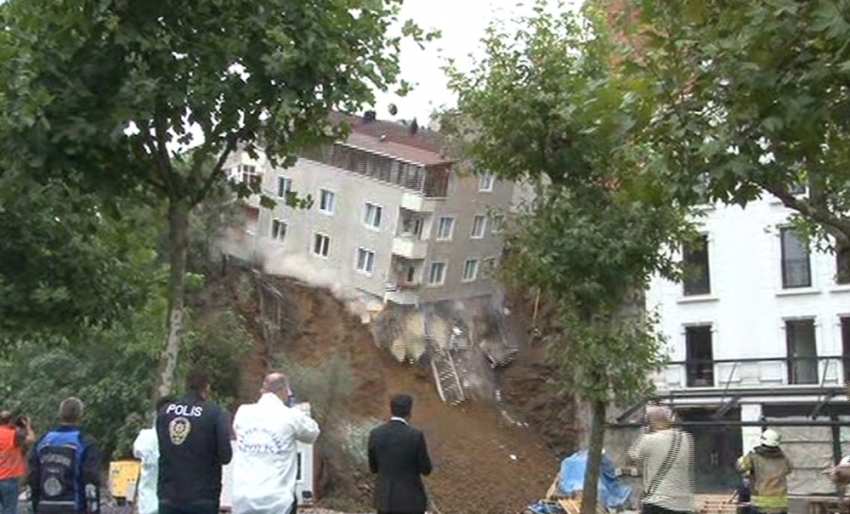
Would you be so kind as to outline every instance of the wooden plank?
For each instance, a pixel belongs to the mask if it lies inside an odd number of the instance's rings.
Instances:
[[[556,501],[567,514],[580,514],[583,497],[580,491],[567,495],[562,495],[558,494],[558,488],[559,476],[556,476],[546,495],[547,500]],[[596,509],[596,514],[607,514],[607,510],[597,502]]]

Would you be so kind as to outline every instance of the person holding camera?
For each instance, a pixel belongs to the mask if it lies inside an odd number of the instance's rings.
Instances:
[[[1,411],[0,416],[0,506],[2,506],[2,514],[13,514],[17,512],[20,482],[26,471],[24,452],[24,446],[34,443],[35,437],[29,418],[21,417],[15,420],[11,411]]]

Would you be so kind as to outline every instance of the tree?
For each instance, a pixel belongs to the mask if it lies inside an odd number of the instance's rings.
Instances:
[[[487,56],[467,75],[450,68],[451,86],[458,95],[458,110],[442,120],[441,129],[451,132],[459,150],[479,168],[505,179],[526,180],[538,185],[536,198],[507,222],[506,239],[508,250],[500,269],[505,278],[528,287],[537,287],[556,305],[561,333],[549,335],[550,349],[561,370],[562,385],[591,404],[592,420],[588,466],[584,484],[584,498],[596,499],[607,408],[611,400],[621,403],[644,397],[651,387],[649,376],[666,360],[661,337],[654,329],[655,316],[646,314],[641,297],[652,273],[675,278],[678,268],[669,250],[689,233],[684,211],[657,177],[657,162],[639,137],[650,122],[650,114],[630,91],[627,78],[616,73],[609,58],[611,45],[597,12],[547,14],[548,5],[538,1],[533,15],[515,20],[520,29],[511,34],[501,23],[490,27],[483,41]],[[595,513],[596,501],[583,502],[582,513]]]
[[[334,108],[354,109],[373,100],[372,88],[385,89],[396,81],[400,38],[386,35],[396,18],[402,0],[355,0],[318,6],[313,3],[289,0],[200,0],[192,2],[106,0],[9,0],[0,6],[4,27],[0,51],[3,73],[0,88],[4,107],[0,135],[5,155],[14,156],[27,171],[40,179],[62,176],[107,197],[136,193],[167,207],[170,258],[168,334],[160,363],[159,396],[171,390],[184,322],[185,281],[190,211],[209,195],[227,183],[226,166],[229,158],[241,143],[252,153],[262,148],[274,163],[291,166],[299,149],[337,138],[343,130],[328,125],[328,112]],[[428,38],[411,22],[404,25],[403,35]],[[241,194],[249,194],[248,185],[242,184]]]
[[[101,214],[97,197],[57,180],[37,183],[13,168],[7,168],[0,178],[0,231],[4,236],[0,241],[0,332],[4,339],[72,333],[85,328],[110,325],[143,303],[150,289],[149,274],[156,266],[157,255],[147,244],[154,240],[156,227],[150,227],[152,209],[124,200],[119,201],[123,214],[120,220]]]
[[[690,204],[703,198],[742,206],[768,192],[796,213],[793,219],[820,243],[837,243],[842,248],[850,248],[850,142],[850,50],[846,17],[850,0],[833,0],[750,2],[723,2],[715,0],[654,2],[645,0],[628,0],[616,25],[627,43],[623,55],[624,71],[636,80],[654,84],[644,91],[648,104],[654,105],[656,119],[650,129],[654,147],[667,160],[667,180],[677,188],[677,196]]]

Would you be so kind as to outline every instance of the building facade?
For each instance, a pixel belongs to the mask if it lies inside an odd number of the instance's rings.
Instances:
[[[273,209],[261,208],[258,196],[247,201],[254,214],[249,216],[249,230],[255,237],[268,270],[354,290],[373,301],[415,304],[485,296],[494,293],[488,278],[502,250],[498,214],[510,206],[514,186],[488,175],[473,176],[442,152],[435,135],[390,122],[348,117],[352,130],[347,140],[306,153],[289,169],[274,168],[263,155],[254,160],[245,152],[237,153],[229,164],[232,180],[261,182],[263,192],[278,202]],[[305,210],[285,205],[288,193],[312,197],[313,206]],[[321,277],[317,280],[303,276],[308,273]]]
[[[732,206],[706,207],[700,221],[700,240],[681,249],[686,268],[682,283],[674,283],[657,277],[647,292],[647,307],[660,313],[660,330],[668,339],[671,363],[656,378],[657,398],[672,403],[682,419],[695,421],[728,420],[730,426],[712,429],[714,436],[697,437],[697,470],[708,476],[713,469],[734,475],[733,460],[754,446],[762,429],[758,426],[735,426],[735,421],[752,422],[783,419],[808,419],[829,414],[843,418],[847,409],[845,388],[850,372],[850,280],[847,256],[821,252],[807,245],[789,224],[790,211],[774,198],[763,198],[743,208]],[[810,458],[811,477],[832,461],[832,452],[814,459],[815,450],[797,459]],[[801,480],[809,475],[801,471],[794,474]],[[828,482],[819,484],[829,489]]]

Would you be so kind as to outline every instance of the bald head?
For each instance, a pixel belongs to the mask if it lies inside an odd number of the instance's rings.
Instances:
[[[5,410],[4,411],[0,411],[0,425],[11,425],[13,420],[13,415],[11,411]]]
[[[263,392],[272,393],[284,398],[288,395],[289,386],[287,377],[283,373],[275,372],[267,375],[264,380],[262,388]]]
[[[673,417],[673,413],[668,407],[660,405],[653,405],[651,406],[647,406],[646,413],[647,422],[652,430],[662,430],[670,428]]]

